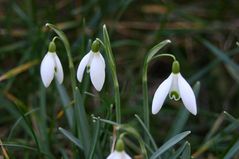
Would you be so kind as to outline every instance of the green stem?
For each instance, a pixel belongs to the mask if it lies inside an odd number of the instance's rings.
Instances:
[[[150,131],[149,112],[149,105],[148,92],[147,77],[147,73],[148,65],[150,61],[146,60],[148,59],[146,57],[143,65],[142,85],[143,95],[143,107],[144,123],[147,129]],[[174,62],[176,60],[175,56],[170,54],[158,54],[160,55],[153,56],[152,59],[163,57],[169,57],[173,58]],[[147,136],[147,134],[145,134],[145,141],[148,145],[149,144],[149,140]]]
[[[152,59],[154,59],[162,57],[169,57],[173,58],[174,61],[176,61],[176,57],[174,55],[166,53],[162,54],[160,54],[153,57]]]
[[[110,69],[113,81],[114,87],[114,95],[116,110],[116,122],[120,124],[121,122],[121,114],[120,97],[119,86],[117,77],[116,72],[116,68],[114,60],[112,51],[109,37],[106,26],[104,24],[103,29],[103,34],[104,42],[103,44],[106,54]],[[102,43],[99,39],[98,40]]]
[[[63,43],[65,47],[67,54],[69,66],[70,72],[71,81],[72,85],[72,90],[74,91],[77,85],[76,84],[76,80],[74,74],[75,76],[75,71],[72,57],[71,56],[70,47],[69,40],[68,42],[67,38],[62,31],[57,28],[54,25],[47,23],[46,26],[49,27],[56,32],[59,37]],[[55,36],[53,40],[57,39],[56,38]]]
[[[66,36],[63,31],[62,31],[55,26],[51,24],[47,23],[46,26],[52,29],[59,37],[63,43],[67,53],[68,61],[69,65],[71,82],[72,86],[72,90],[74,97],[75,104],[74,109],[74,114],[73,118],[75,122],[76,130],[77,135],[81,137],[79,138],[82,140],[84,148],[85,148],[84,151],[85,157],[88,158],[89,157],[90,143],[89,141],[90,137],[89,125],[87,117],[85,110],[85,108],[82,102],[82,98],[76,83],[75,72],[73,61],[71,54],[71,51],[69,42]],[[80,120],[79,118],[80,116]]]

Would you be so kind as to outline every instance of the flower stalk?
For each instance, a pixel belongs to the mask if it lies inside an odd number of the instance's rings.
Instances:
[[[87,158],[89,157],[90,143],[89,141],[90,137],[89,125],[87,117],[84,106],[82,102],[82,98],[76,83],[75,72],[75,70],[72,57],[71,55],[71,51],[69,42],[66,36],[63,31],[62,31],[52,24],[47,23],[46,26],[53,30],[59,37],[59,38],[63,43],[66,50],[67,55],[68,59],[70,74],[72,90],[74,98],[75,104],[74,109],[74,113],[75,113],[73,117],[75,122],[74,124],[76,129],[75,131],[82,141],[84,148],[85,148],[84,153],[85,157]],[[79,118],[80,116],[80,120]]]
[[[165,54],[155,55],[158,51],[166,45],[172,41],[168,40],[164,40],[152,48],[146,56],[143,66],[142,81],[143,100],[143,117],[144,123],[147,129],[150,131],[149,113],[149,104],[148,93],[147,76],[148,65],[151,60],[158,57],[162,57],[165,56],[173,58],[175,61],[175,57],[173,55],[169,54]],[[149,144],[149,140],[146,133],[145,133],[144,137],[147,144]]]

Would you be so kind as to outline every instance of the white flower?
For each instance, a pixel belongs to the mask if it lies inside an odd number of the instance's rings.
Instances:
[[[90,78],[93,85],[97,91],[100,91],[102,89],[105,79],[105,62],[103,57],[99,51],[97,52],[90,51],[90,52],[85,55],[81,61],[78,67],[77,72],[77,78],[80,83],[82,81],[85,68],[88,67],[89,70],[86,71],[90,73]]]
[[[170,99],[179,100],[181,97],[183,102],[183,103],[188,110],[193,114],[196,115],[197,113],[196,99],[193,91],[191,87],[187,82],[182,76],[180,73],[180,72],[176,73],[171,73],[169,77],[161,83],[161,84],[156,91],[153,98],[152,107],[152,114],[154,114],[158,113],[162,106],[167,96],[168,93],[170,98]]]
[[[116,150],[110,154],[107,158],[108,159],[131,159],[131,157],[124,151],[119,152]]]
[[[57,80],[60,84],[63,82],[63,78],[64,74],[63,73],[63,69],[60,61],[56,53],[54,52],[47,52],[47,53],[44,57],[41,63],[40,70],[41,77],[43,82],[44,86],[47,87],[49,86],[54,77],[55,76]]]

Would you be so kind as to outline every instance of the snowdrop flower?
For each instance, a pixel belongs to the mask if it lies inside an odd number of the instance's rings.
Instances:
[[[131,159],[131,157],[124,151],[119,152],[116,150],[110,154],[107,158],[108,159]]]
[[[63,69],[60,61],[55,51],[56,51],[56,47],[54,41],[50,42],[48,51],[46,55],[44,57],[41,63],[40,68],[40,72],[42,81],[45,87],[48,87],[52,81],[54,77],[55,76],[57,80],[60,84],[63,82],[63,78],[64,74],[63,73]]]
[[[118,142],[117,140],[115,151],[114,151],[106,158],[109,159],[131,159],[131,158],[124,150],[124,144],[122,139],[118,139]]]
[[[180,73],[180,68],[179,63],[178,61],[174,61],[172,67],[172,72],[168,78],[162,82],[156,91],[153,98],[152,107],[152,114],[154,114],[158,113],[162,106],[168,94],[170,99],[174,99],[176,101],[180,100],[181,97],[182,99],[182,101],[185,106],[188,110],[190,112],[194,115],[198,114],[197,113],[196,99],[193,91],[191,87],[187,82],[182,76]]]
[[[99,51],[100,47],[100,44],[98,40],[96,40],[92,43],[91,50],[91,51],[84,56],[79,65],[77,71],[77,78],[79,82],[82,82],[84,72],[87,66],[87,73],[90,73],[90,78],[93,85],[97,91],[100,91],[102,89],[105,79],[105,61],[103,57]]]

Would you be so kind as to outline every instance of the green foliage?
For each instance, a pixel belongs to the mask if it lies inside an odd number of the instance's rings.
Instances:
[[[57,1],[12,0],[0,2],[0,61],[0,107],[1,123],[0,143],[2,152],[0,157],[29,159],[34,158],[62,158],[67,159],[72,158],[101,159],[106,158],[114,148],[115,140],[121,135],[125,144],[125,151],[132,157],[167,159],[188,158],[238,158],[239,144],[238,130],[239,126],[238,115],[239,111],[238,88],[239,81],[238,74],[238,28],[237,21],[239,6],[236,1],[203,1],[194,0],[189,2],[184,0],[179,2],[150,0],[144,1],[123,0],[117,1],[104,0],[72,1],[61,0]],[[192,86],[197,97],[198,113],[196,117],[191,116],[180,102],[165,101],[164,109],[154,116],[150,114],[152,96],[157,87],[171,71],[171,62],[176,58],[180,63],[180,71]],[[102,91],[98,93],[91,85],[89,76],[84,76],[82,84],[76,81],[76,69],[81,59],[91,48],[93,39],[99,39],[102,45],[100,51],[106,60],[106,81]],[[47,90],[40,79],[39,68],[40,62],[47,51],[49,43],[55,36],[56,51],[62,62],[64,73],[64,83],[60,85],[54,81]]]

